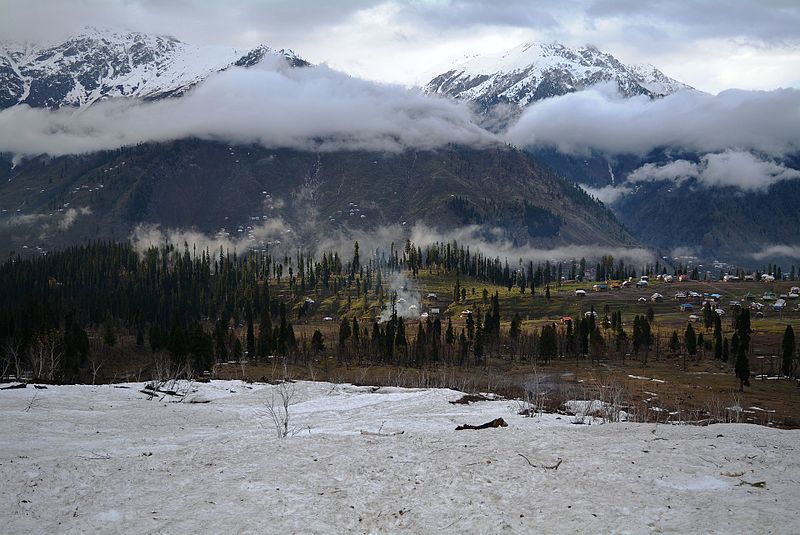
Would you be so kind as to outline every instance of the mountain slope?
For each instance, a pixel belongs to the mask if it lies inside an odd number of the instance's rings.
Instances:
[[[282,58],[290,66],[309,65],[290,50],[275,51],[263,45],[251,50],[220,47],[199,47],[186,44],[170,37],[88,28],[83,32],[60,43],[39,46],[16,43],[0,43],[0,110],[23,103],[34,107],[57,108],[68,106],[83,106],[106,98],[137,98],[150,100],[171,96],[179,96],[210,75],[234,65],[247,67],[256,64],[267,56]]]
[[[776,244],[797,244],[796,230],[800,224],[797,207],[800,203],[800,189],[797,181],[781,181],[767,190],[747,191],[729,187],[712,187],[691,179],[677,186],[674,182],[660,182],[629,187],[625,180],[630,173],[648,163],[663,165],[681,159],[696,162],[704,155],[670,147],[657,148],[647,155],[592,153],[584,155],[564,154],[550,147],[531,146],[526,148],[535,158],[560,174],[597,191],[609,195],[609,206],[637,240],[656,248],[690,247],[705,258],[722,257],[744,261],[753,261],[748,255],[761,248]],[[521,115],[524,109],[544,99],[579,91],[600,82],[613,83],[624,97],[645,96],[657,99],[681,91],[694,91],[691,87],[669,77],[651,65],[625,65],[612,56],[593,47],[568,48],[558,44],[527,43],[501,54],[473,58],[434,78],[425,88],[427,92],[469,102],[484,116],[484,126],[501,132]],[[800,163],[795,156],[782,163],[793,169]]]
[[[800,225],[800,180],[781,181],[764,190],[743,192],[734,187],[700,187],[693,178],[682,183],[662,182],[640,184],[634,193],[623,196],[613,205],[618,216],[639,239],[646,243],[655,244],[665,248],[688,247],[698,253],[740,261],[746,265],[753,263],[753,254],[772,245],[797,245]]]
[[[257,229],[280,221],[280,232],[271,232],[269,240],[289,236],[303,244],[319,243],[330,237],[346,237],[358,232],[372,234],[380,228],[410,229],[419,222],[444,233],[469,226],[487,238],[501,238],[519,244],[531,243],[543,247],[571,244],[606,246],[635,245],[634,241],[610,212],[579,189],[556,177],[524,152],[508,148],[484,149],[452,148],[391,154],[360,152],[313,153],[290,150],[269,150],[259,146],[233,146],[207,141],[188,140],[164,144],[150,144],[88,155],[24,161],[12,170],[10,156],[0,158],[0,239],[4,250],[40,247],[47,249],[92,239],[127,239],[138,224],[159,224],[166,228],[193,228],[208,235],[223,231],[244,238],[253,233],[252,246],[260,240]]]
[[[485,113],[500,105],[507,105],[520,109],[542,99],[574,92],[602,82],[613,82],[624,96],[645,95],[652,97],[664,96],[690,87],[668,77],[652,66],[627,67],[613,56],[590,46],[573,49],[560,44],[526,43],[503,53],[474,57],[433,78],[424,88],[427,93],[445,96],[474,103],[478,110]]]

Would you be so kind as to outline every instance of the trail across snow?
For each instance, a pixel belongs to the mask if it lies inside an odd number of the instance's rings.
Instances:
[[[415,533],[553,533],[658,532],[787,533],[799,530],[800,431],[783,431],[740,423],[699,427],[622,423],[573,426],[571,416],[521,417],[514,401],[486,401],[468,405],[451,405],[462,393],[441,389],[374,388],[306,382],[296,383],[290,425],[297,433],[283,440],[277,439],[265,406],[277,386],[218,381],[195,385],[182,404],[141,394],[142,384],[32,388],[0,391],[0,523],[3,533],[392,533],[405,530]],[[502,416],[509,427],[474,431],[453,431],[457,424],[480,424]],[[764,481],[764,488],[749,485]]]

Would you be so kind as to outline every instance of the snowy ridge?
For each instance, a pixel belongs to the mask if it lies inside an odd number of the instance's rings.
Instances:
[[[672,94],[682,90],[693,90],[692,87],[667,76],[651,64],[638,64],[627,66],[628,70],[635,75],[640,84],[656,96],[664,96]]]
[[[171,37],[93,28],[88,29],[60,43],[41,45],[14,43],[0,43],[0,109],[20,104],[27,104],[33,107],[59,108],[66,106],[84,106],[106,98],[136,98],[150,100],[171,96],[179,96],[212,74],[234,65],[248,67],[256,64],[268,55],[283,58],[289,66],[303,66],[308,64],[290,50],[274,50],[264,45],[251,50],[225,47],[200,47],[186,44]]]
[[[426,92],[474,102],[486,111],[499,104],[509,104],[522,108],[536,101],[580,90],[602,82],[614,82],[624,96],[646,95],[652,97],[661,97],[690,87],[667,76],[651,65],[630,67],[625,65],[610,54],[603,52],[592,46],[586,46],[573,49],[557,43],[525,43],[503,53],[472,57],[431,80],[425,88]]]

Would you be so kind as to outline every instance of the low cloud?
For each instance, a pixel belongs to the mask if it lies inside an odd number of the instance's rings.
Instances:
[[[588,245],[565,245],[552,248],[542,248],[529,244],[518,245],[506,238],[506,231],[500,228],[477,225],[468,225],[445,230],[434,228],[423,223],[416,223],[412,227],[398,224],[379,227],[368,231],[341,232],[323,239],[316,249],[318,255],[323,251],[340,251],[347,259],[352,250],[354,241],[358,241],[362,258],[376,251],[388,251],[390,244],[394,243],[396,249],[402,249],[407,239],[417,246],[424,247],[431,244],[457,242],[459,246],[469,247],[473,253],[478,252],[490,258],[507,259],[510,265],[515,264],[520,260],[524,262],[565,261],[575,258],[598,259],[603,255],[610,254],[616,259],[622,259],[627,262],[642,263],[654,261],[655,257],[651,250],[639,247],[611,247]]]
[[[766,246],[756,252],[750,254],[750,256],[756,260],[767,260],[777,258],[783,258],[800,259],[800,244],[792,245],[781,244],[779,245],[772,245]]]
[[[439,242],[448,242],[457,241],[460,245],[469,246],[472,252],[479,251],[486,256],[508,259],[510,265],[521,259],[523,262],[564,261],[575,258],[598,259],[603,255],[610,254],[616,259],[622,259],[627,262],[642,263],[653,261],[655,257],[653,251],[639,247],[610,247],[590,245],[566,245],[544,249],[529,244],[521,246],[501,237],[503,233],[500,229],[487,229],[478,225],[471,225],[448,231],[440,231],[418,223],[411,231],[411,240],[417,244],[424,245]],[[488,241],[485,236],[494,234],[498,238]]]
[[[65,211],[62,218],[58,223],[58,227],[62,230],[66,230],[70,228],[75,222],[79,216],[83,216],[92,214],[92,210],[88,207],[81,207],[79,208],[70,208]]]
[[[596,150],[609,155],[628,154],[643,156],[655,149],[670,148],[706,153],[719,152],[731,149],[741,151],[751,150],[777,157],[800,150],[800,139],[797,126],[800,122],[800,89],[780,89],[772,91],[727,90],[715,96],[695,91],[681,91],[664,98],[652,100],[644,96],[623,99],[612,84],[603,84],[587,90],[541,101],[527,108],[505,137],[512,143],[521,146],[553,147],[565,154],[587,155]]]
[[[400,151],[406,148],[431,149],[452,143],[474,146],[488,145],[497,142],[493,136],[473,123],[467,106],[438,98],[431,98],[413,90],[355,79],[325,67],[290,69],[277,58],[248,69],[234,68],[211,77],[184,97],[149,103],[116,101],[102,102],[80,110],[68,109],[53,111],[16,106],[0,112],[0,151],[20,155],[50,154],[57,155],[91,152],[151,141],[166,141],[190,137],[242,143],[259,143],[265,146],[327,151],[340,150]]]
[[[180,248],[186,246],[191,250],[196,248],[198,252],[208,250],[213,256],[221,250],[231,253],[235,252],[242,253],[253,248],[261,249],[265,246],[277,246],[294,239],[293,230],[282,219],[277,218],[261,222],[256,226],[247,231],[235,236],[227,232],[219,232],[213,235],[193,229],[181,229],[163,228],[158,225],[141,224],[136,226],[129,239],[136,249],[141,252],[153,247],[158,247],[169,244]]]
[[[671,258],[693,259],[699,256],[699,252],[697,248],[693,247],[684,246],[674,248],[670,253]]]
[[[93,213],[90,207],[78,207],[76,208],[69,208],[64,211],[60,211],[44,214],[26,214],[14,215],[2,221],[0,225],[7,226],[38,226],[44,237],[54,228],[63,231],[67,230],[72,227],[79,217],[89,215]]]
[[[746,190],[763,190],[780,181],[800,178],[800,171],[786,167],[773,161],[762,159],[748,152],[734,151],[730,150],[725,152],[704,155],[698,163],[682,160],[676,160],[664,165],[647,164],[637,169],[628,175],[628,182],[671,180],[679,183],[690,178],[694,178],[704,185],[711,187],[716,186],[720,187],[731,186]]]
[[[298,235],[281,219],[265,221],[262,226],[252,231],[259,239],[255,242],[247,237],[236,238],[226,234],[209,235],[195,230],[179,229],[164,229],[154,225],[139,225],[129,239],[139,251],[169,243],[182,248],[187,243],[190,250],[194,245],[199,250],[209,249],[212,253],[221,250],[244,252],[254,247],[256,243],[267,243],[273,251],[291,252],[298,249],[308,249],[318,257],[324,252],[336,251],[343,255],[343,261],[350,261],[354,242],[359,241],[360,255],[363,261],[375,254],[388,253],[391,243],[398,250],[402,250],[407,239],[424,249],[428,244],[457,242],[459,246],[469,247],[473,253],[479,252],[489,258],[507,259],[510,265],[516,265],[519,260],[538,262],[550,261],[555,262],[584,258],[591,261],[608,254],[625,262],[642,264],[656,260],[653,251],[640,247],[623,247],[584,245],[565,245],[552,248],[539,248],[529,244],[520,246],[505,238],[503,229],[471,225],[460,227],[450,230],[441,230],[419,223],[410,228],[402,225],[382,226],[370,231],[338,232],[334,235],[319,232],[312,237],[317,241],[317,246],[310,246],[305,236]]]
[[[584,185],[580,185],[583,190],[593,197],[607,205],[613,204],[624,195],[631,192],[630,188],[611,186],[612,185],[606,186],[600,188],[596,188]]]

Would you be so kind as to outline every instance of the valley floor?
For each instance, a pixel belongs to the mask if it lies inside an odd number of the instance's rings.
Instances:
[[[469,533],[656,532],[789,533],[800,527],[800,430],[781,430],[746,424],[721,424],[704,427],[622,423],[575,424],[571,415],[518,416],[518,401],[484,401],[468,405],[450,404],[463,394],[452,390],[377,388],[314,382],[294,382],[289,427],[294,434],[280,441],[267,409],[280,386],[217,380],[207,384],[179,385],[187,394],[179,404],[174,396],[151,397],[141,392],[143,384],[88,386],[53,386],[0,391],[0,519],[5,533],[397,533]],[[456,424],[480,424],[502,416],[509,427],[455,432]]]

